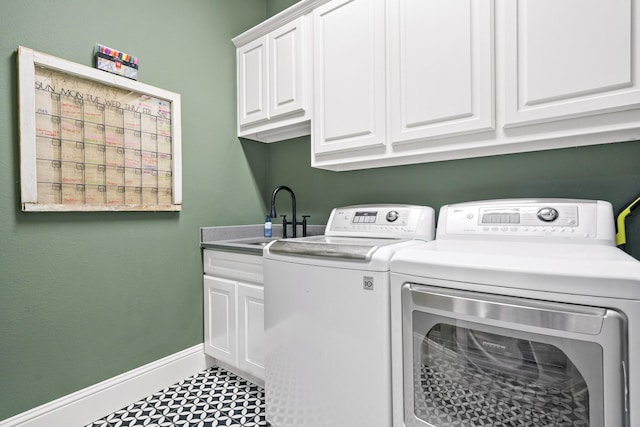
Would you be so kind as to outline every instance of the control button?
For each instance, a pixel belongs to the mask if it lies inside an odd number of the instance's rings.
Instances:
[[[396,211],[389,211],[386,215],[386,217],[387,221],[392,222],[396,221],[399,217],[399,213]]]
[[[555,221],[558,217],[558,212],[557,210],[553,208],[546,207],[540,209],[537,214],[537,217],[541,220],[545,222],[550,222]]]
[[[491,229],[487,226],[484,226],[483,229],[483,231],[488,231]]]
[[[466,218],[470,220],[473,219],[474,215],[472,213],[468,213],[470,214],[467,214]]]
[[[504,226],[499,229],[504,232],[508,231],[508,227]]]
[[[518,230],[518,228],[516,227],[512,227],[511,226],[510,231],[515,232],[519,231]]]

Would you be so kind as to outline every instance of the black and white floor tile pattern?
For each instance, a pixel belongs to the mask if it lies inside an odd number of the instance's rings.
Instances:
[[[214,367],[197,374],[128,406],[86,426],[87,427],[132,427],[136,426],[155,427],[204,427],[237,426],[250,427],[269,426],[265,420],[264,405],[264,393],[263,389],[218,367]]]

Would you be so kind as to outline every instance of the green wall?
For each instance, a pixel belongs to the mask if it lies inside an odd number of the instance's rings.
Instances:
[[[332,206],[379,202],[418,203],[437,207],[450,202],[498,197],[572,197],[601,198],[613,202],[616,208],[640,191],[640,143],[627,143],[340,173],[311,169],[309,137],[267,145],[235,138],[235,50],[229,39],[296,2],[289,0],[190,0],[184,3],[165,0],[109,1],[81,0],[0,0],[0,295],[0,420],[202,342],[202,285],[198,227],[205,226],[261,223],[272,187],[287,183],[297,192],[298,212],[312,214],[312,223],[324,223]],[[22,45],[85,65],[92,65],[93,46],[98,42],[140,57],[140,81],[182,94],[183,183],[184,205],[181,213],[21,213],[19,207],[16,46]],[[634,256],[640,255],[640,219],[630,222]],[[278,204],[284,214],[288,209],[285,200]],[[171,60],[182,54],[186,61]]]
[[[167,0],[55,0],[0,0],[0,249],[0,420],[194,345],[203,341],[201,257],[198,227],[262,222],[267,147],[260,144],[239,144],[236,136],[235,49],[230,39],[266,18],[265,0],[190,0],[186,3]],[[179,213],[24,213],[20,211],[16,49],[19,45],[92,67],[93,49],[98,42],[134,55],[140,59],[139,81],[182,94],[183,210]]]
[[[266,4],[268,17],[275,15],[283,10],[296,3],[297,3],[297,0],[267,0]]]

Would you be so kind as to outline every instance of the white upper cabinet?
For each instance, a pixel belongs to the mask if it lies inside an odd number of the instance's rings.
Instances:
[[[634,108],[640,106],[640,75],[638,42],[639,22],[633,15],[637,2],[630,0],[512,0],[504,2],[505,18],[505,70],[506,86],[505,127],[566,119]]]
[[[493,130],[495,126],[494,41],[493,2],[472,0],[332,0],[314,10],[313,30],[314,82],[313,86],[314,112],[312,127],[312,166],[337,170],[409,163],[413,162],[415,151],[409,144],[421,143],[428,146],[418,154],[426,153],[430,148],[430,141],[435,140],[440,154],[446,151],[447,138]]]
[[[384,0],[333,0],[319,7],[313,12],[313,87],[314,109],[312,141],[314,153],[329,153],[385,145],[385,65]]]
[[[309,43],[305,21],[305,17],[301,16],[252,41],[239,45],[237,49],[238,128],[239,136],[266,142],[270,142],[310,134],[309,94],[310,76],[308,50]],[[246,37],[239,36],[241,43]]]
[[[248,124],[264,121],[269,118],[268,103],[268,38],[265,36],[237,49],[238,96],[238,121],[240,129]]]
[[[304,85],[305,79],[303,65],[303,45],[305,37],[305,30],[302,17],[276,30],[269,34],[269,47],[270,55],[269,68],[270,118],[276,118],[305,110]]]
[[[239,135],[263,141],[273,141],[311,133],[311,166],[331,170],[349,170],[640,140],[640,0],[302,0],[264,23],[251,38],[244,37],[238,49],[239,97]],[[292,13],[300,23],[293,24]]]
[[[389,16],[390,126],[391,139],[394,144],[407,141],[430,139],[494,129],[494,77],[493,14],[492,1],[460,0],[398,0],[389,3]]]

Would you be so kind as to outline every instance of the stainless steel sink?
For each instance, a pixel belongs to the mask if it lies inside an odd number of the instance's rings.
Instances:
[[[227,240],[207,242],[204,244],[210,248],[255,254],[261,254],[264,247],[273,241],[278,240],[279,237],[266,238],[264,237],[255,237],[251,238],[246,238]]]
[[[267,245],[271,240],[267,241],[260,241],[242,242],[245,244],[259,246],[263,247]]]
[[[278,239],[276,238],[255,237],[257,238],[249,238],[233,240],[227,242],[236,245],[246,245],[261,248],[265,246],[271,242]]]

